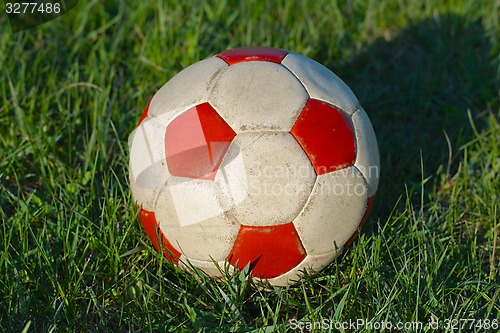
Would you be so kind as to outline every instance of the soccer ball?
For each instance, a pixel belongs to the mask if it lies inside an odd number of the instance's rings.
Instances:
[[[129,172],[132,195],[140,208],[139,219],[156,249],[161,250],[169,261],[183,268],[197,267],[211,276],[221,276],[223,267],[243,269],[248,265],[251,275],[275,285],[284,285],[300,279],[304,271],[317,272],[329,264],[354,239],[372,207],[379,180],[379,153],[374,131],[367,115],[348,86],[326,67],[306,57],[285,50],[265,47],[231,49],[189,66],[170,80],[154,95],[129,138],[130,154]]]

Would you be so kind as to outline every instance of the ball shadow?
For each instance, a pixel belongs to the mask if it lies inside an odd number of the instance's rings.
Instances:
[[[424,167],[424,178],[433,175],[440,166],[455,172],[462,155],[458,150],[460,145],[471,139],[473,134],[468,115],[469,110],[477,128],[481,129],[480,112],[493,103],[496,89],[496,73],[493,56],[489,54],[491,46],[484,28],[479,21],[471,23],[462,16],[452,14],[429,18],[408,27],[394,37],[379,38],[363,52],[338,69],[331,65],[332,60],[319,53],[319,60],[339,74],[353,90],[369,115],[374,126],[380,148],[381,162],[381,178],[374,217],[384,219],[389,215],[398,199],[405,191],[405,185],[416,191],[420,190],[422,177],[421,161]],[[448,167],[449,147],[445,134],[449,137],[453,155],[452,163]]]

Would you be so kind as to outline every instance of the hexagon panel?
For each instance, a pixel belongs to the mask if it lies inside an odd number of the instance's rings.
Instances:
[[[253,276],[263,278],[273,278],[287,272],[295,267],[307,256],[293,223],[286,224],[271,226],[242,226],[235,241],[234,245],[228,257],[228,261],[234,266],[242,269],[249,264]]]
[[[368,196],[372,196],[376,193],[378,185],[380,173],[380,159],[377,141],[374,130],[366,112],[361,108],[353,114],[351,118],[354,126],[357,148],[357,153],[356,160],[354,165],[359,169],[366,179],[368,186]]]
[[[165,134],[165,127],[154,120],[146,117],[134,131],[130,134],[129,138],[130,154],[135,157],[129,160],[129,176],[132,192],[135,202],[143,208],[154,211],[154,201],[159,190],[165,183],[169,176],[169,172],[166,164],[163,139]]]
[[[344,245],[356,231],[363,216],[367,202],[367,192],[366,183],[363,176],[356,167],[352,167],[324,174],[318,176],[314,187],[307,203],[293,222],[301,238],[302,243],[307,252],[313,254],[322,254],[331,252],[337,248],[340,253]]]
[[[218,54],[217,57],[221,58],[229,65],[233,65],[241,62],[258,61],[264,61],[276,63],[280,63],[283,59],[288,53],[287,51],[280,49],[269,47],[242,47],[225,51]]]
[[[304,260],[292,269],[288,271],[284,274],[267,280],[270,284],[280,286],[284,286],[300,280],[305,270],[310,274],[313,274],[320,271],[333,261],[333,260],[338,254],[332,251],[332,252],[320,255],[307,255]]]
[[[209,180],[191,179],[171,176],[159,193],[155,204],[157,208],[156,212],[158,220],[162,228],[169,226],[179,226],[184,227],[200,223],[211,218],[223,215],[227,209],[224,205],[222,193],[215,182]]]
[[[326,103],[311,98],[307,103],[290,132],[296,139],[302,147],[308,156],[315,170],[318,175],[348,167],[353,165],[356,157],[356,149],[353,130],[349,119],[340,111],[336,108]]]
[[[299,78],[311,98],[321,100],[337,107],[348,114],[354,113],[359,107],[359,103],[356,97],[349,87],[336,75],[326,67],[311,59],[295,53],[290,53],[282,60],[282,65],[286,67]]]
[[[214,179],[216,171],[222,160],[231,142],[236,134],[232,129],[219,115],[212,107],[209,103],[203,103],[194,107],[179,115],[167,126],[165,134],[165,153],[169,171],[174,176],[202,179]]]
[[[296,141],[288,132],[265,132],[253,133],[241,133],[235,137],[218,170],[215,179],[224,196],[224,205],[237,221],[244,225],[273,225],[287,223],[297,216],[308,198],[315,181],[316,175],[306,155]]]
[[[195,224],[184,226],[174,226],[166,223],[160,224],[164,234],[170,241],[172,245],[188,258],[192,259],[209,261],[213,260],[218,261],[223,261],[229,254],[239,230],[240,225],[229,216],[225,214],[221,214]]]
[[[231,248],[240,226],[236,220],[230,215],[226,211],[221,200],[221,192],[215,182],[209,180],[191,179],[171,176],[160,192],[156,201],[156,218],[161,229],[174,248],[188,257],[200,260],[225,260]]]
[[[354,241],[358,236],[369,217],[373,208],[375,200],[375,195],[368,198],[367,203],[364,214],[360,223],[357,229],[350,239],[345,243],[344,248],[349,247]]]
[[[280,64],[260,61],[253,61],[240,63],[228,67],[222,74],[217,83],[213,92],[209,97],[209,102],[237,133],[253,131],[289,131],[294,123],[309,97],[305,89],[293,74]]]
[[[226,272],[230,274],[234,273],[234,267],[227,263],[227,258],[221,261],[205,260],[200,260],[189,258],[183,255],[180,259],[178,265],[179,267],[189,271],[193,271],[193,267],[195,267],[211,277],[221,277],[224,275],[220,272]]]

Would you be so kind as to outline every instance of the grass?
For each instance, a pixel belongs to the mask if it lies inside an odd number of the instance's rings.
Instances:
[[[213,2],[114,2],[82,1],[65,16],[30,30],[13,33],[4,14],[0,21],[0,332],[95,332],[119,331],[142,332],[253,332],[318,331],[329,331],[313,323],[340,323],[353,320],[436,323],[443,332],[448,320],[483,319],[482,327],[452,331],[498,331],[484,326],[485,320],[500,320],[499,237],[500,155],[499,44],[498,1],[446,1],[246,1],[221,1]],[[316,59],[335,71],[351,86],[372,119],[380,145],[382,173],[376,206],[367,227],[350,249],[324,271],[296,285],[268,290],[254,288],[244,271],[229,278],[217,284],[201,274],[196,278],[169,265],[151,246],[139,224],[128,187],[127,136],[134,127],[145,104],[157,89],[182,68],[227,48],[247,45],[267,45],[289,49]],[[408,327],[401,331],[433,331],[427,324],[423,329]],[[370,331],[368,326],[354,331]]]

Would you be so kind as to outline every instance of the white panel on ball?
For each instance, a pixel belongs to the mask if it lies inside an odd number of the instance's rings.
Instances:
[[[149,211],[155,211],[156,207],[155,205],[157,196],[161,189],[166,186],[166,182],[169,176],[165,166],[160,163],[155,163],[140,173],[138,177],[132,177],[131,174],[129,179],[133,198],[136,204]]]
[[[189,259],[184,256],[182,256],[178,266],[189,271],[192,271],[192,266],[196,267],[196,268],[200,269],[208,275],[212,277],[221,277],[223,276],[220,271],[221,269],[224,273],[226,268],[229,274],[234,273],[234,268],[230,265],[224,260],[214,262],[205,260],[198,260],[189,258]]]
[[[376,193],[378,185],[380,173],[380,160],[378,146],[374,130],[368,116],[364,110],[361,108],[352,115],[352,120],[355,131],[355,135],[357,147],[357,155],[355,165],[361,172],[364,176],[367,182],[368,188],[368,197],[370,197]]]
[[[221,199],[222,195],[216,183],[210,180],[177,177],[173,176],[167,180],[166,186],[156,203],[157,208],[156,211],[158,221],[169,220],[169,224],[173,224],[182,227],[193,225],[217,216],[223,215],[224,211]],[[169,211],[168,216],[163,217],[164,212]]]
[[[208,180],[191,179],[172,176],[158,194],[155,204],[156,208],[155,213],[158,224],[164,235],[174,247],[189,258],[210,261],[210,256],[216,260],[225,260],[230,251],[238,232],[240,225],[224,212],[219,199],[221,194],[215,182]]]
[[[296,217],[307,200],[314,183],[316,175],[306,155],[295,139],[288,132],[249,132],[236,135],[217,172],[215,179],[225,196],[225,206],[242,225],[269,226],[291,222]],[[237,187],[241,184],[245,184],[244,190]],[[235,179],[239,179],[235,184],[231,181]]]
[[[316,99],[329,103],[350,114],[354,113],[359,107],[359,102],[354,94],[351,90],[340,78],[327,68],[319,63],[311,59],[295,53],[289,53],[282,62],[282,65],[286,67],[297,76],[305,87],[310,97]]]
[[[322,254],[331,252],[337,246],[340,253],[343,246],[355,232],[364,214],[367,202],[367,190],[364,177],[356,167],[351,167],[317,176],[316,183],[306,204],[295,220],[293,221],[306,252],[312,254]]]
[[[208,101],[237,133],[253,131],[289,131],[303,108],[309,97],[305,89],[295,76],[280,64],[258,61],[240,63],[228,67],[223,73]]]
[[[212,260],[221,261],[225,260],[229,254],[239,230],[240,225],[229,216],[223,213],[222,214],[197,223],[186,226],[173,225],[159,221],[160,227],[163,233],[174,247],[190,259],[203,260],[209,262]]]
[[[186,68],[177,74],[164,85],[160,89],[152,98],[148,113],[151,118],[157,118],[157,121],[166,126],[178,115],[191,107],[207,101],[208,97],[224,68],[228,66],[223,60],[216,57],[212,57],[196,63]]]
[[[130,159],[129,168],[129,176],[134,199],[139,205],[148,210],[154,210],[154,202],[157,192],[165,183],[169,175],[168,169],[166,165],[164,145],[164,141],[165,127],[151,119],[145,119],[130,135],[129,139],[130,149],[130,153],[134,158]]]
[[[242,153],[238,144],[233,142],[233,147],[230,146],[223,159],[214,179],[218,184],[224,196],[224,202],[225,210],[228,210],[239,205],[241,203],[248,197],[249,193],[248,184],[248,180],[244,171],[246,169],[244,157],[243,153]]]
[[[288,272],[280,276],[273,278],[267,280],[271,285],[284,286],[300,280],[304,270],[312,274],[321,270],[331,263],[337,255],[334,251],[326,254],[318,255],[309,255],[298,265]]]

